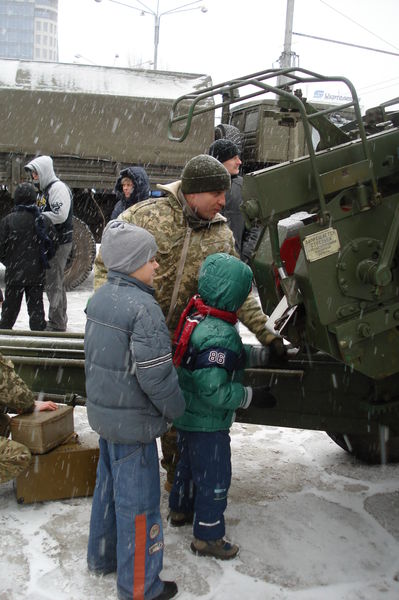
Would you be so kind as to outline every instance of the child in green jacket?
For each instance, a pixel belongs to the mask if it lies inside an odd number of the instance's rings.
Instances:
[[[178,431],[180,457],[169,501],[170,512],[169,519],[172,526],[179,526],[194,520],[193,529],[194,538],[190,549],[196,554],[231,560],[237,555],[239,547],[224,539],[225,531],[224,515],[231,478],[231,458],[229,430],[234,420],[235,412],[238,408],[247,408],[253,399],[265,406],[275,406],[275,401],[266,387],[258,388],[245,387],[241,382],[244,366],[259,366],[268,362],[269,348],[244,346],[238,333],[236,312],[247,298],[252,286],[252,271],[247,265],[233,256],[221,252],[207,257],[202,264],[199,275],[198,290],[199,294],[193,297],[182,315],[174,337],[175,350],[174,361],[178,368],[179,384],[186,400],[186,411],[174,423]]]

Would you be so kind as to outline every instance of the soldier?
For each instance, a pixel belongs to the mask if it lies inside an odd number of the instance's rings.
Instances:
[[[0,483],[4,483],[16,477],[28,468],[31,457],[31,453],[27,447],[17,442],[7,439],[9,432],[10,417],[6,413],[7,409],[20,414],[33,412],[35,410],[57,410],[57,404],[51,401],[42,402],[36,401],[33,393],[15,371],[13,363],[5,358],[0,353],[0,410],[5,411],[0,414]]]
[[[166,196],[156,200],[150,199],[130,207],[118,218],[142,227],[154,235],[158,248],[157,260],[160,265],[153,282],[156,298],[165,316],[171,336],[177,326],[180,316],[191,297],[197,292],[199,267],[207,256],[216,252],[223,252],[237,256],[233,234],[227,224],[226,219],[219,213],[225,205],[225,192],[230,189],[231,179],[227,170],[218,160],[208,155],[200,155],[191,159],[186,165],[182,173],[182,179],[167,185],[157,185],[158,188],[166,192]],[[266,329],[267,318],[262,311],[256,299],[251,292],[238,313],[238,317],[246,327],[252,331],[263,345],[270,345],[271,355],[279,356],[284,354],[284,347],[281,339],[274,336]],[[172,488],[177,455],[176,434],[172,430],[161,438],[163,455],[162,466],[167,470],[167,482],[165,487],[168,491]],[[99,252],[95,262],[95,289],[106,282],[106,270]]]

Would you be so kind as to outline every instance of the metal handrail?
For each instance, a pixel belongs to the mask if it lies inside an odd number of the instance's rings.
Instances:
[[[168,125],[168,138],[172,141],[181,142],[185,140],[190,130],[193,117],[229,105],[239,102],[267,93],[273,93],[284,99],[300,113],[304,130],[306,143],[309,154],[311,167],[319,199],[323,223],[327,222],[328,214],[315,152],[313,147],[310,123],[320,116],[335,112],[341,108],[353,107],[365,160],[372,166],[371,154],[360,110],[357,94],[353,84],[346,78],[339,76],[327,77],[303,68],[286,68],[282,69],[270,69],[218,84],[204,90],[180,96],[173,104]],[[343,84],[349,89],[352,101],[313,113],[308,115],[302,100],[286,88],[299,83],[319,83],[322,82],[339,82]],[[225,94],[229,93],[230,98],[221,102],[206,106],[200,106],[204,101],[219,94]],[[370,176],[375,202],[379,196],[376,179],[372,168],[370,168]],[[240,97],[234,97],[234,91],[247,86],[253,86],[258,89],[250,92]],[[174,124],[185,122],[184,130],[180,136],[174,135],[172,131]],[[278,85],[268,85],[265,81],[277,77],[285,77],[288,81]],[[181,106],[186,107],[188,101],[191,103],[186,112],[179,115],[178,110]]]

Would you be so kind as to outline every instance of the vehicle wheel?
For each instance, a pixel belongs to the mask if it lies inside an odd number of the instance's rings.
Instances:
[[[237,145],[241,154],[242,150],[242,137],[241,133],[238,128],[234,126],[226,124],[220,124],[215,127],[215,140],[222,139],[227,139],[231,141]]]
[[[389,438],[385,443],[382,452],[380,437],[376,434],[344,434],[327,432],[327,435],[338,445],[343,449],[357,458],[368,464],[375,464],[394,463],[399,462],[399,436]]]
[[[64,281],[67,292],[74,289],[86,280],[92,269],[96,253],[96,244],[93,236],[88,226],[81,220],[74,216],[73,219],[73,232],[72,249],[64,273]]]

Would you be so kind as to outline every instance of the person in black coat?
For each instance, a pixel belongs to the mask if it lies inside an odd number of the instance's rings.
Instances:
[[[229,226],[233,233],[235,240],[236,249],[239,254],[242,262],[249,263],[261,230],[260,226],[255,226],[249,229],[246,228],[244,216],[240,209],[243,200],[242,193],[243,179],[240,175],[240,167],[242,163],[240,156],[240,149],[235,143],[228,139],[224,138],[216,140],[212,143],[209,150],[209,154],[221,162],[229,172],[231,177],[231,188],[225,195],[226,200],[225,207],[222,213],[226,218]]]
[[[30,329],[40,331],[45,329],[46,325],[43,301],[43,296],[46,268],[56,249],[56,235],[54,229],[49,220],[44,218],[36,204],[37,192],[34,186],[29,183],[23,183],[17,187],[14,196],[14,210],[0,221],[0,260],[5,266],[5,293],[0,322],[0,329],[12,329],[18,316],[23,296],[25,292]]]
[[[120,174],[115,186],[115,192],[117,200],[111,215],[111,220],[117,219],[119,215],[132,205],[149,198],[151,194],[149,179],[145,169],[141,167],[132,166],[121,170]]]

